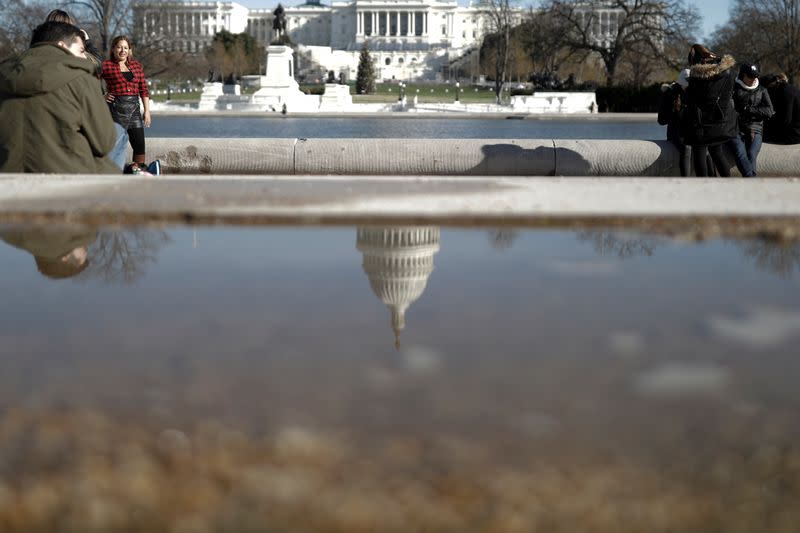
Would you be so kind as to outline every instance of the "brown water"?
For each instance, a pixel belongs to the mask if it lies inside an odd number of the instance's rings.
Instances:
[[[800,244],[759,240],[688,243],[630,231],[491,230],[428,227],[360,228],[319,227],[115,229],[4,227],[0,244],[2,311],[0,315],[0,531],[378,531],[791,532],[800,524],[800,401],[797,344],[800,338]],[[63,253],[86,245],[88,263],[77,275],[55,280],[36,269],[50,272]]]

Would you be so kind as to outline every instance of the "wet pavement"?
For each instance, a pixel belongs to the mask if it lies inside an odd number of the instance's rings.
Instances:
[[[265,227],[5,225],[0,232],[2,310],[0,320],[0,531],[520,531],[791,532],[800,519],[795,503],[800,495],[800,365],[795,354],[800,332],[800,244],[779,223],[749,219],[690,223],[563,224],[555,227],[459,227],[430,224]]]

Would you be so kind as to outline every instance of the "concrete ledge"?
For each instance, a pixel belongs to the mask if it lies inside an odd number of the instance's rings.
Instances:
[[[318,178],[233,176],[221,179],[198,176],[159,178],[122,177],[118,175],[82,177],[75,176],[0,174],[0,220],[11,221],[41,216],[72,221],[112,222],[117,221],[195,221],[251,223],[267,220],[305,222],[398,219],[415,220],[524,221],[530,219],[584,217],[794,217],[800,216],[800,180],[641,178],[496,178],[390,177],[370,179],[349,176]]]
[[[309,139],[298,142],[295,154],[295,173],[306,175],[338,175],[349,174],[373,176],[378,175],[458,175],[473,176],[484,175],[537,176],[552,175],[555,165],[555,156],[552,141],[542,140],[514,141],[488,141],[468,139]]]
[[[295,174],[294,157],[296,139],[290,138],[261,139],[201,138],[197,139],[187,138],[148,138],[146,142],[149,159],[161,159],[165,174],[245,174],[262,175]]]
[[[148,158],[163,160],[165,174],[266,175],[352,175],[375,176],[391,175],[530,176],[679,176],[678,153],[672,144],[666,141],[631,140],[459,139],[303,139],[149,138],[148,142]],[[760,177],[800,177],[800,146],[783,146],[764,144],[759,160]]]

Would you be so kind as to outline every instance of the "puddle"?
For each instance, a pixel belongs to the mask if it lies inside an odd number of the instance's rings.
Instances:
[[[800,363],[796,357],[800,328],[800,243],[765,239],[684,241],[631,229],[494,229],[399,225],[350,227],[219,227],[113,228],[5,226],[1,229],[0,396],[0,528],[4,531],[525,531],[795,531],[800,515],[794,504],[800,496]]]

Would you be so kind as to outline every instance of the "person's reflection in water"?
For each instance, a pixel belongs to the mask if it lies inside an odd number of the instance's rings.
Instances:
[[[88,248],[95,240],[97,236],[97,231],[82,227],[42,227],[31,226],[27,227],[0,228],[0,239],[12,246],[28,252],[33,255],[38,271],[43,275],[51,279],[62,279],[74,277],[84,271],[90,264]]]
[[[512,248],[514,242],[518,236],[518,232],[512,229],[504,228],[498,228],[496,229],[489,230],[488,235],[489,242],[493,249],[500,251],[508,250]]]

